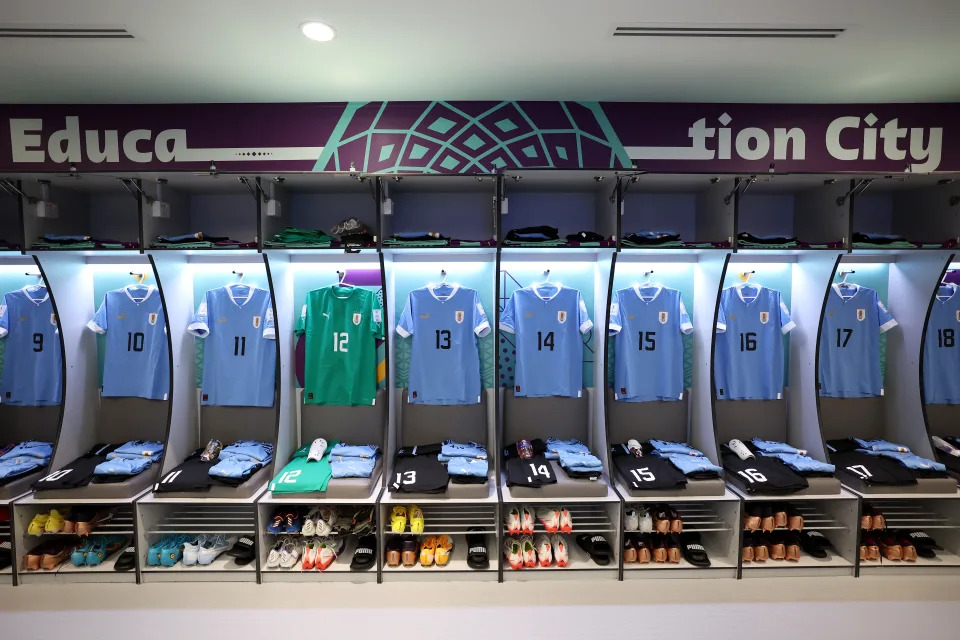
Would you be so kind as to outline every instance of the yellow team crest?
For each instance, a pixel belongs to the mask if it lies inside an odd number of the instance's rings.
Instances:
[[[956,317],[958,322],[960,322],[960,310],[957,310],[956,313]]]
[[[150,313],[148,316],[148,321],[151,326],[155,325],[158,319],[158,313]]]
[[[567,318],[567,312],[563,310],[559,310],[557,316],[558,322],[562,324],[566,322]]]
[[[354,313],[352,316],[353,324],[357,326],[359,326],[361,322],[362,318],[362,317],[361,313]]]
[[[261,316],[253,316],[253,324],[254,328],[259,328],[261,324]]]
[[[866,309],[864,308],[858,308],[857,311],[857,320],[860,321],[864,321],[866,316]]]
[[[54,326],[58,325],[57,324],[57,321],[56,314],[51,312],[50,317],[50,324]]]
[[[465,315],[463,310],[456,310],[455,313],[455,319],[458,324],[462,324]]]
[[[669,317],[669,313],[666,311],[661,311],[658,315],[659,322],[662,324],[666,324],[668,321]]]
[[[767,324],[769,320],[769,312],[763,311],[761,312],[760,313],[760,322],[763,324]]]

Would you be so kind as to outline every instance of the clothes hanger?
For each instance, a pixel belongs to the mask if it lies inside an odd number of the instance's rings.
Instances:
[[[660,284],[652,281],[653,269],[644,273],[645,280],[641,283],[637,284],[638,288],[642,289],[647,288],[657,288],[661,286]]]
[[[149,285],[145,285],[144,282],[146,275],[141,272],[131,272],[128,274],[134,277],[135,284],[129,284],[124,287],[128,292],[139,291],[147,291],[151,288]]]
[[[756,271],[754,270],[737,273],[738,277],[741,282],[736,285],[736,288],[741,292],[740,294],[743,299],[748,299],[752,300],[758,298],[761,287],[759,284],[750,282],[751,278],[755,275]],[[744,290],[748,291],[748,295],[744,296]],[[749,292],[753,292],[755,295],[750,296]]]
[[[534,288],[538,290],[545,286],[558,289],[562,286],[559,282],[550,282],[551,272],[552,270],[548,269],[543,272],[544,274],[544,279],[540,282],[533,284]]]
[[[842,276],[841,282],[836,283],[838,293],[842,298],[847,299],[849,298],[840,294],[839,289],[850,289],[859,290],[859,285],[855,283],[849,283],[847,280],[849,275],[857,273],[855,270],[840,270],[837,275]],[[851,299],[853,296],[849,296]]]
[[[336,286],[347,288],[353,288],[354,285],[345,282],[345,278],[347,273],[346,270],[342,271],[336,271],[338,277],[338,281]]]
[[[951,298],[957,291],[958,287],[956,283],[946,281],[946,277],[947,275],[956,271],[956,269],[947,269],[943,279],[939,284],[937,294],[936,296],[938,300],[945,301]],[[951,291],[950,295],[942,296],[940,293],[940,287],[945,287],[950,289]]]
[[[37,291],[41,289],[46,289],[46,285],[41,273],[34,273],[26,272],[25,275],[34,277],[38,278],[38,282],[34,284],[24,286],[24,289],[30,291]]]

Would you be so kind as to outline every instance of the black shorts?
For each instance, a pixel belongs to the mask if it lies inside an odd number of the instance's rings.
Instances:
[[[32,487],[38,491],[60,489],[80,488],[87,485],[94,479],[94,471],[97,466],[106,460],[106,455],[120,446],[120,444],[97,444],[85,454],[60,469],[50,473],[33,483]]]
[[[809,487],[807,480],[778,459],[759,456],[744,460],[724,446],[722,454],[722,465],[728,473],[736,477],[737,482],[749,493],[758,494],[784,495],[797,492]]]
[[[853,451],[837,451],[829,453],[831,462],[836,466],[837,472],[849,474],[870,485],[879,485],[900,486],[916,484],[916,476],[913,472],[894,460]]]
[[[154,491],[159,493],[166,492],[201,491],[208,490],[217,480],[209,475],[209,469],[216,464],[217,460],[204,461],[199,457],[203,450],[199,449],[192,454],[180,465],[163,476],[154,486]]]
[[[436,455],[419,455],[410,457],[397,457],[395,461],[393,476],[390,480],[389,488],[394,492],[403,493],[442,493],[446,491],[449,480],[449,476],[445,466],[437,459]]]
[[[656,490],[683,487],[687,484],[687,477],[667,460],[654,455],[646,455],[642,458],[638,458],[632,455],[618,455],[614,453],[613,462],[620,479],[627,487],[637,490]]]
[[[507,460],[505,467],[508,486],[541,487],[545,485],[558,483],[551,464],[542,454],[537,454],[528,459],[512,457]]]

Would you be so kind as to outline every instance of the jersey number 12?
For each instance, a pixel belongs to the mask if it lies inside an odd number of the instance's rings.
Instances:
[[[333,348],[334,352],[348,352],[348,344],[349,334],[345,332],[333,332]]]

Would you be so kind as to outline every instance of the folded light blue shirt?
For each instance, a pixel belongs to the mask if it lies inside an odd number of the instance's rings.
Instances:
[[[561,452],[590,454],[590,450],[587,446],[577,439],[573,438],[568,440],[564,440],[553,438],[548,438],[545,443],[546,447],[545,458],[554,460],[558,459]]]
[[[777,458],[793,469],[799,472],[809,471],[816,472],[832,473],[836,470],[834,465],[819,461],[801,454],[777,452],[761,452],[761,456]]]
[[[769,441],[758,438],[754,438],[750,441],[760,452],[773,453],[799,454],[800,450],[786,443],[774,441]]]
[[[718,473],[722,472],[722,468],[713,464],[707,457],[700,455],[692,455],[684,453],[666,453],[658,451],[654,455],[667,459],[684,474],[688,475],[693,473],[712,472]]]
[[[338,456],[330,455],[329,458],[332,474],[332,478],[349,478],[353,477],[364,478],[369,478],[372,474],[376,463],[376,459],[371,457],[356,457]]]
[[[477,442],[459,443],[452,441],[444,441],[441,452],[438,456],[438,460],[442,462],[448,462],[453,458],[457,457],[485,459],[487,456],[485,447]]]
[[[449,460],[447,464],[448,475],[458,476],[487,477],[489,468],[488,460],[479,458],[454,457]]]
[[[665,454],[683,454],[693,456],[704,456],[702,452],[688,445],[690,444],[656,440],[649,440],[650,444],[658,453]]]
[[[924,470],[947,471],[944,464],[920,457],[910,452],[906,452],[883,450],[857,449],[857,451],[870,455],[886,457],[896,460],[909,469]]]
[[[374,458],[377,456],[379,449],[377,445],[353,445],[341,443],[332,447],[330,451],[331,456],[366,458]]]
[[[908,453],[911,450],[906,446],[886,441],[881,439],[873,440],[865,440],[858,438],[853,438],[853,440],[859,444],[865,449],[873,451],[887,451]]]
[[[595,456],[589,453],[584,453],[577,451],[572,451],[560,450],[558,455],[561,467],[575,471],[602,471],[602,462]]]

